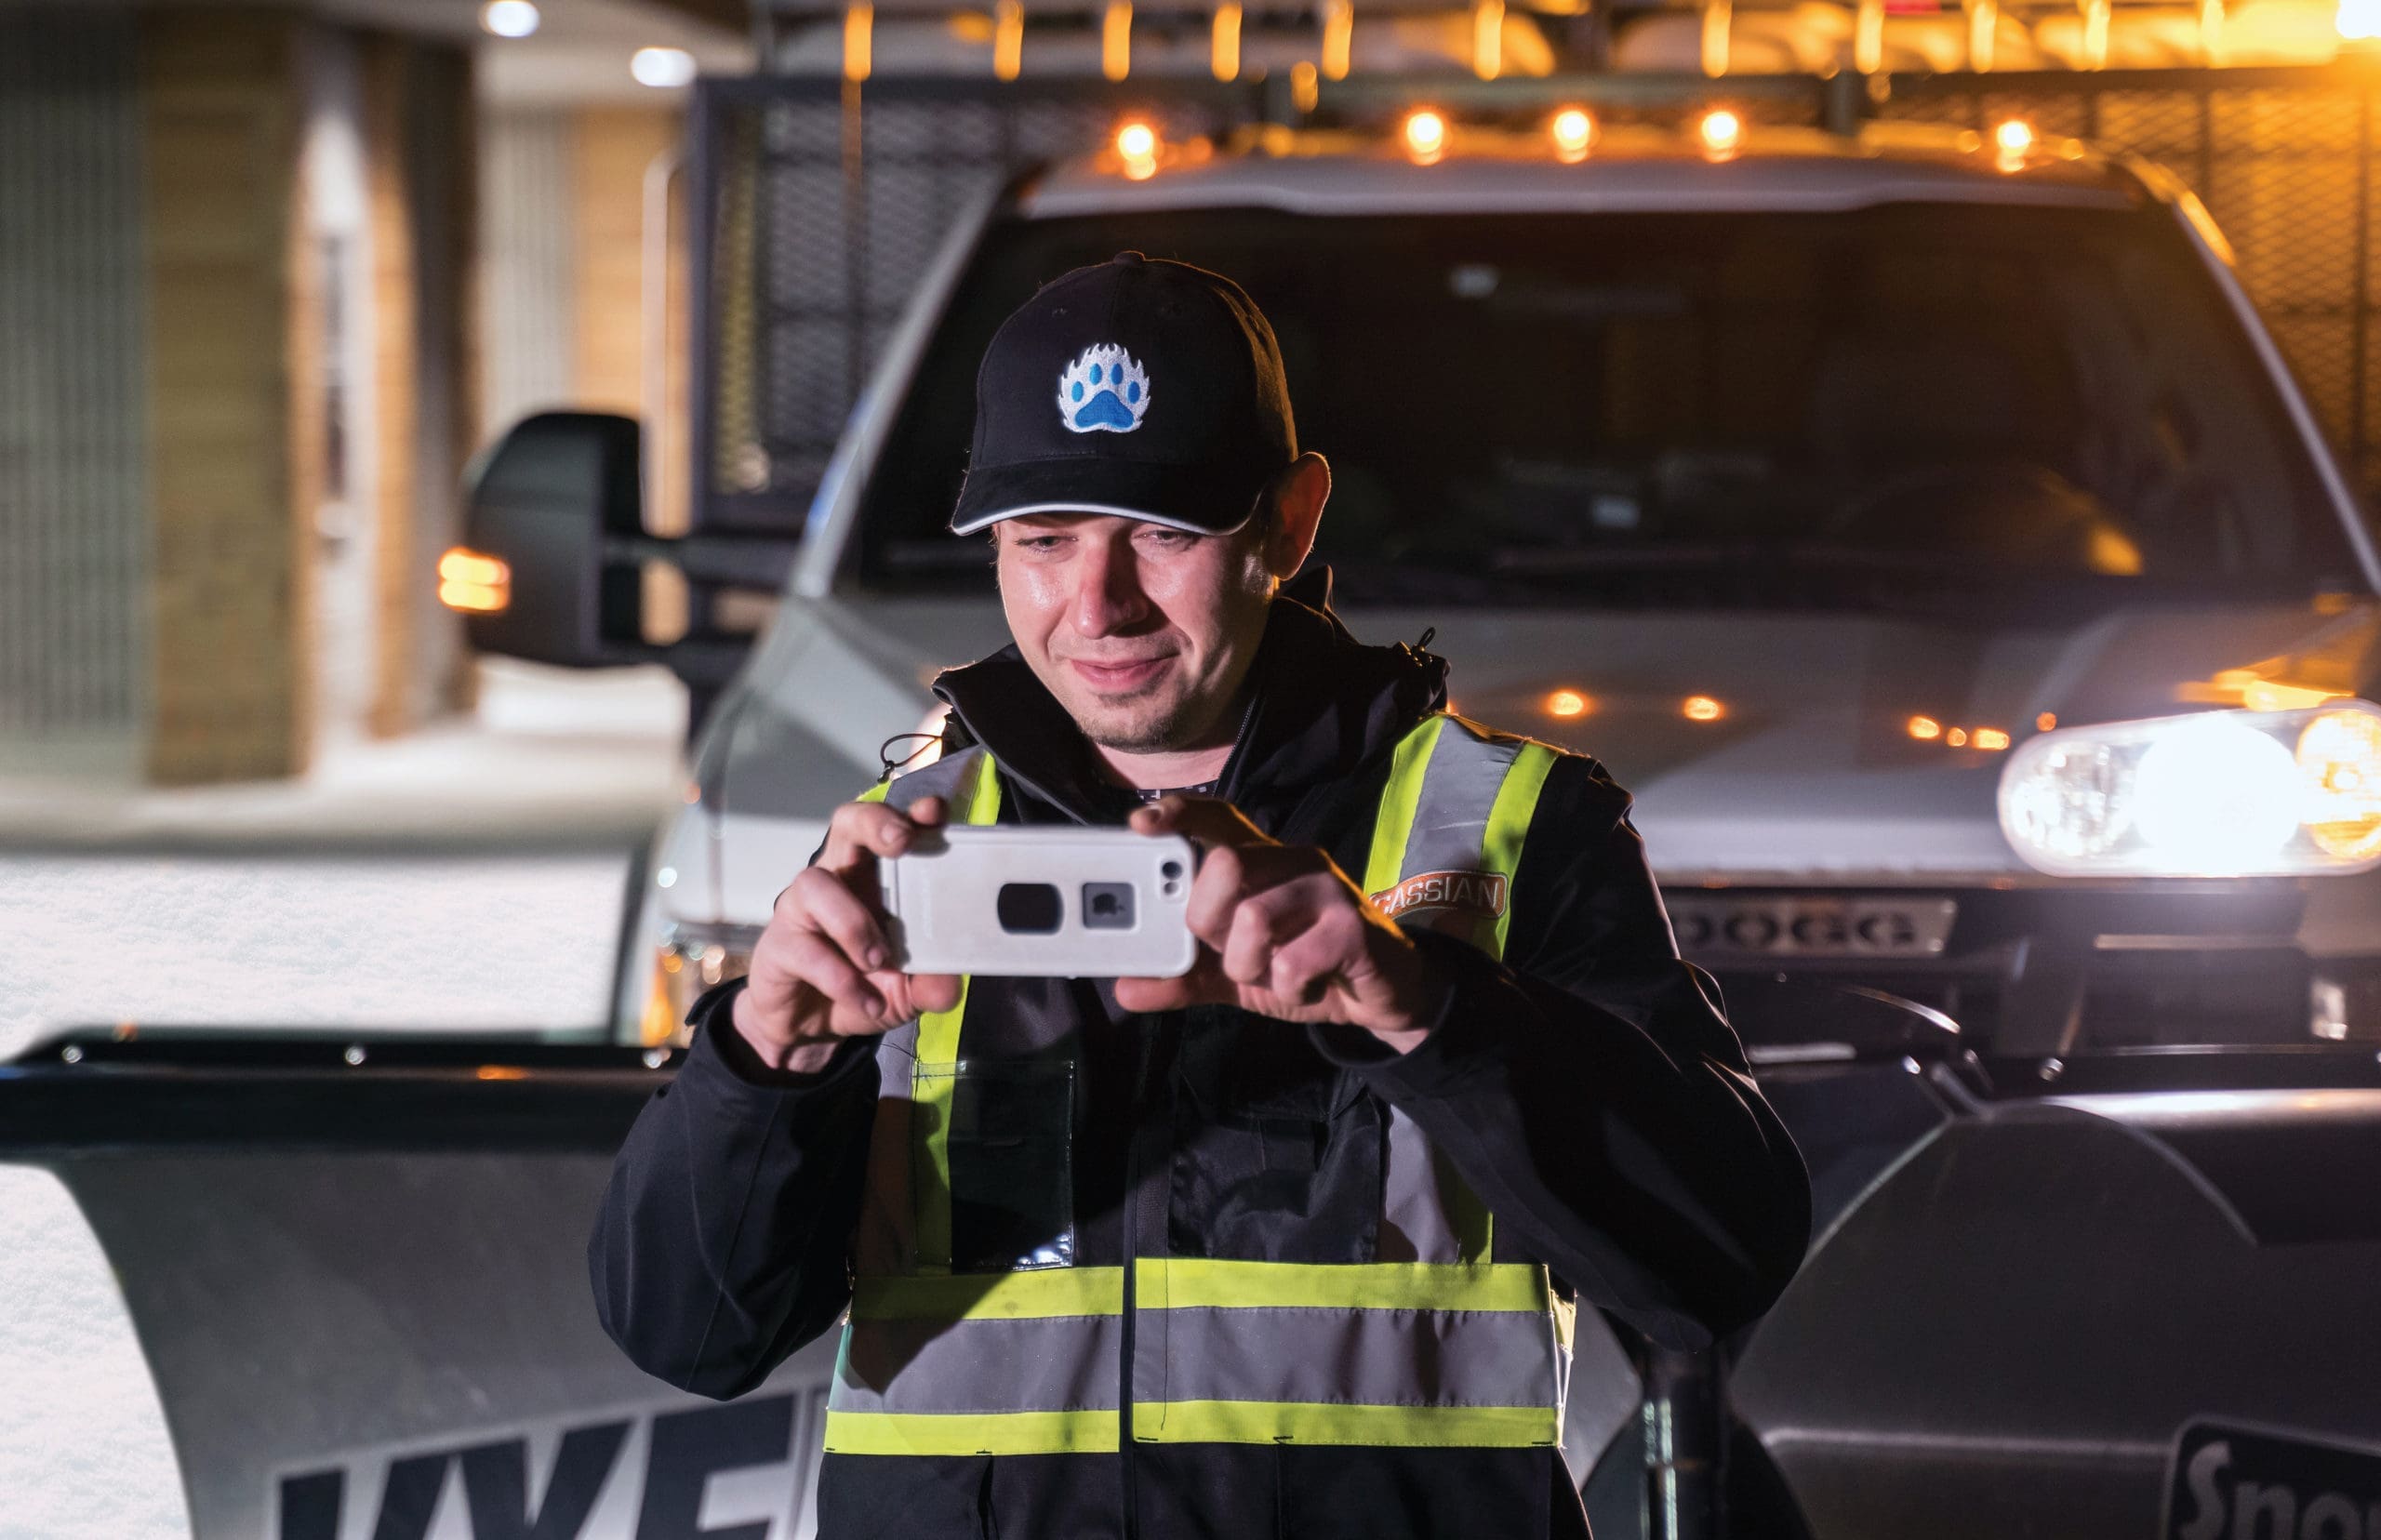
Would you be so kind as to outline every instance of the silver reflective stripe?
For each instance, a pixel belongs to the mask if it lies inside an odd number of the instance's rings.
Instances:
[[[925,796],[939,796],[947,803],[969,783],[986,750],[978,745],[943,757],[932,763],[897,777],[888,784],[884,799],[886,805],[904,810]]]
[[[1461,1243],[1450,1220],[1440,1162],[1425,1134],[1403,1110],[1391,1106],[1385,1154],[1383,1213],[1377,1243],[1377,1261],[1450,1263],[1463,1260]]]
[[[1510,904],[1510,873],[1487,873],[1486,833],[1496,801],[1526,740],[1488,735],[1458,717],[1449,716],[1435,740],[1424,770],[1411,830],[1395,869],[1401,884],[1434,873],[1494,876],[1501,885],[1496,907]],[[1478,1201],[1439,1158],[1421,1130],[1403,1110],[1391,1107],[1385,1159],[1383,1219],[1377,1255],[1383,1261],[1452,1262],[1465,1258],[1464,1236],[1480,1227],[1459,1225],[1455,1215],[1477,1215]],[[1476,909],[1421,906],[1402,912],[1403,924],[1425,923],[1476,941],[1490,932]]]
[[[1460,718],[1451,717],[1438,737],[1425,773],[1407,844],[1398,870],[1401,883],[1438,872],[1480,874],[1487,871],[1486,833],[1495,802],[1526,739],[1489,735]],[[1415,918],[1464,920],[1461,910],[1435,910],[1425,906]],[[1502,909],[1508,893],[1495,906]]]
[[[1142,1401],[1172,1402],[1217,1401],[1390,1406],[1548,1407],[1557,1404],[1560,1372],[1552,1321],[1546,1312],[1264,1308],[1145,1309],[1137,1316],[1135,1395]]]
[[[939,1414],[1111,1411],[1116,1407],[1124,1320],[1120,1315],[1058,1318],[852,1321],[846,1332],[829,1402],[837,1412]]]

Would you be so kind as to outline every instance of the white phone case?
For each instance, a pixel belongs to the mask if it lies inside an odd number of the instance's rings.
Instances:
[[[902,972],[1057,977],[1177,976],[1191,969],[1198,944],[1187,927],[1187,905],[1195,866],[1194,847],[1182,836],[1150,836],[1121,829],[951,827],[924,830],[909,854],[878,863],[887,936]]]

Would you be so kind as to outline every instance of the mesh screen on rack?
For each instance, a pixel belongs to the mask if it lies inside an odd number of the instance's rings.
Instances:
[[[1099,151],[1125,114],[1148,117],[1168,140],[1220,135],[1260,115],[1257,92],[1194,83],[1032,85],[889,81],[866,86],[855,110],[835,82],[787,81],[751,85],[710,105],[698,126],[713,157],[711,258],[706,281],[710,378],[708,479],[700,501],[705,522],[797,528],[858,394],[934,259],[974,206],[1011,179],[1037,165]]]

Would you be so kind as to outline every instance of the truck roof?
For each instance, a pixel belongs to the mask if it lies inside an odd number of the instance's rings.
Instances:
[[[1829,211],[1897,202],[1969,202],[2122,208],[2159,195],[2155,173],[2116,162],[2071,139],[2042,138],[2014,154],[1975,129],[1870,123],[1851,135],[1751,124],[1729,154],[1707,151],[1696,123],[1678,128],[1624,125],[1603,129],[1584,156],[1562,159],[1547,134],[1453,126],[1442,153],[1428,161],[1409,153],[1400,133],[1265,128],[1246,131],[1223,145],[1165,146],[1151,162],[1127,163],[1114,150],[1057,165],[1026,192],[1020,211],[1029,218],[1216,206],[1264,206],[1299,213]]]

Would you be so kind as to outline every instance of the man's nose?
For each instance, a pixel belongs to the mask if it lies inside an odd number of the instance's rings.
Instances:
[[[1137,567],[1128,541],[1093,542],[1080,571],[1075,604],[1075,625],[1080,634],[1094,638],[1127,629],[1145,617],[1151,605],[1138,581]]]

